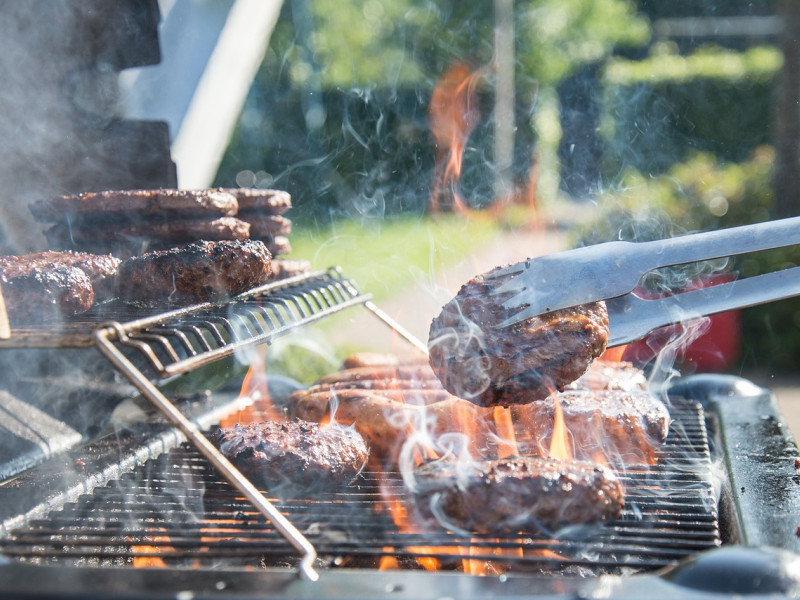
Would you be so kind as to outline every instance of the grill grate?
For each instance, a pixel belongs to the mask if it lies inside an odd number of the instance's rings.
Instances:
[[[552,572],[562,574],[628,573],[653,570],[721,544],[711,461],[701,406],[682,400],[672,406],[673,425],[656,467],[630,468],[620,475],[626,488],[626,507],[620,519],[595,528],[574,528],[554,538],[530,535],[464,537],[450,532],[401,530],[392,519],[390,505],[403,500],[403,485],[398,473],[363,473],[355,483],[340,491],[310,498],[272,499],[273,503],[315,545],[319,566],[377,568],[390,556],[395,568],[421,568],[434,559],[445,569],[462,570],[466,563],[482,565],[491,572]],[[180,568],[296,567],[295,551],[260,513],[228,483],[222,480],[192,445],[185,444],[137,467],[134,471],[51,514],[15,529],[0,541],[0,553],[29,563],[87,566],[158,566]]]

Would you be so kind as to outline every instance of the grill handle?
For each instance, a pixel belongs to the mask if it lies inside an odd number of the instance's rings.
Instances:
[[[247,498],[272,524],[287,541],[303,555],[298,568],[300,575],[311,581],[318,581],[319,575],[313,566],[317,556],[315,548],[275,506],[267,500],[261,492],[229,461],[219,451],[205,436],[195,424],[184,416],[171,401],[136,368],[110,341],[113,337],[124,343],[126,335],[119,324],[111,323],[96,330],[94,336],[97,347],[108,359],[172,424],[176,426],[209,462],[222,474],[224,478]]]

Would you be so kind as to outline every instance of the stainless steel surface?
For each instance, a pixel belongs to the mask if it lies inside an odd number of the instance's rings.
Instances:
[[[644,274],[657,268],[720,258],[792,245],[800,243],[800,217],[786,219],[642,243],[612,242],[579,248],[524,261],[497,271],[492,276],[516,275],[494,291],[495,295],[514,294],[503,302],[503,307],[511,309],[519,307],[520,311],[502,325],[507,326],[538,314],[598,300],[605,300],[621,296],[634,290]]]
[[[735,309],[743,308],[800,295],[800,266],[787,269],[655,299],[644,299],[629,293],[606,301],[609,313],[610,331],[608,347],[623,345],[640,339],[658,327],[689,321],[704,316]]]

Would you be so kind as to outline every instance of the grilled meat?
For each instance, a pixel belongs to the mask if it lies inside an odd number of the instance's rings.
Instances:
[[[240,217],[250,224],[250,237],[253,239],[269,239],[278,236],[290,236],[292,229],[292,222],[288,219],[282,216],[274,215],[253,215],[245,214]]]
[[[248,223],[234,217],[221,217],[213,219],[186,218],[176,218],[165,221],[144,222],[133,224],[115,224],[101,225],[86,222],[79,224],[58,223],[47,229],[44,233],[51,247],[102,247],[111,251],[122,245],[146,244],[156,246],[160,249],[198,240],[242,240],[249,239],[250,227]]]
[[[273,256],[284,256],[290,254],[292,249],[291,242],[287,236],[277,235],[279,236],[266,236],[261,238],[262,241]]]
[[[612,470],[598,464],[584,461],[566,461],[539,457],[513,458],[484,461],[440,460],[424,463],[415,469],[411,501],[419,516],[427,521],[436,521],[444,528],[491,534],[503,532],[526,532],[554,530],[562,526],[593,523],[618,518],[624,505],[623,488]]]
[[[584,375],[564,387],[565,390],[608,390],[633,391],[643,391],[647,389],[647,377],[644,372],[629,362],[612,363],[599,360],[592,363]]]
[[[113,282],[120,261],[112,256],[73,252],[62,252],[47,251],[23,255],[0,257],[0,280],[7,310],[12,323],[26,323],[57,318],[63,315],[80,314],[90,309],[96,301],[109,299],[113,294]]]
[[[29,208],[35,219],[45,222],[61,222],[67,215],[72,223],[84,220],[102,221],[106,222],[124,217],[144,219],[173,214],[179,214],[183,217],[192,216],[235,216],[238,211],[238,203],[235,197],[229,193],[217,190],[152,189],[154,190],[129,190],[90,192],[60,196],[52,199],[33,202]]]
[[[103,255],[69,251],[57,252],[52,250],[24,255],[0,257],[0,272],[5,281],[9,281],[18,277],[31,275],[36,272],[42,273],[67,267],[76,267],[85,273],[90,280],[95,301],[110,299],[113,295],[114,281],[120,260],[108,254]],[[65,283],[70,279],[62,274],[61,278]],[[80,287],[84,285],[76,279],[74,283]],[[77,295],[83,297],[87,295],[85,291]],[[45,280],[40,276],[39,281]],[[85,302],[80,300],[79,305]]]
[[[289,400],[288,413],[291,417],[316,422],[332,421],[342,425],[352,425],[361,434],[370,450],[370,459],[379,468],[396,468],[399,456],[410,435],[418,435],[421,443],[430,446],[444,434],[460,433],[468,429],[472,432],[469,441],[462,435],[465,444],[470,452],[477,456],[491,455],[496,443],[496,432],[487,409],[448,395],[444,398],[425,406],[423,402],[415,403],[414,397],[420,392],[410,391],[403,392],[384,390],[347,390],[315,394],[293,393]],[[409,403],[403,401],[410,397]]]
[[[335,425],[327,426],[296,420],[289,422],[264,422],[219,429],[213,433],[211,440],[238,469],[256,485],[282,496],[313,493],[348,484],[359,474],[368,457],[368,450],[361,436],[352,429]]]
[[[441,387],[429,365],[417,360],[409,360],[409,364],[364,366],[341,370],[320,378],[309,388],[294,392],[288,400],[286,408],[290,416],[316,422],[333,421],[346,425],[353,425],[370,446],[371,458],[380,467],[396,468],[398,456],[404,444],[412,434],[429,446],[446,434],[457,434],[466,440],[464,432],[468,431],[472,434],[466,443],[474,456],[491,456],[496,446],[497,436],[491,410],[455,397]]]
[[[290,194],[284,191],[267,189],[249,188],[221,188],[217,190],[234,196],[237,200],[240,212],[248,215],[282,215],[292,207]]]
[[[297,259],[273,259],[271,264],[272,268],[272,274],[269,280],[275,281],[306,274],[311,272],[311,265],[309,261]]]
[[[514,313],[502,307],[503,296],[491,295],[507,278],[487,279],[482,275],[467,282],[431,323],[428,343],[431,366],[446,389],[455,395],[484,406],[523,404],[545,398],[554,390],[559,390],[585,373],[592,361],[605,350],[609,332],[608,314],[604,303],[597,302],[536,316],[505,328],[497,327]]]
[[[517,437],[516,441],[522,453],[533,453],[550,446],[556,407],[560,407],[576,458],[589,460],[601,456],[611,465],[653,464],[657,463],[657,452],[666,440],[670,424],[669,412],[660,400],[646,391],[631,391],[611,390],[583,391],[570,390],[552,395],[545,400],[511,408]]]
[[[235,295],[267,282],[271,272],[271,256],[262,242],[251,240],[241,241],[202,241],[167,250],[151,252],[122,261],[119,267],[116,287],[119,298],[125,301],[150,305],[182,305],[217,300]]]
[[[34,269],[30,272],[12,277],[0,273],[0,280],[6,308],[12,325],[57,319],[62,315],[72,315],[81,313],[90,309],[94,301],[94,291],[89,277],[81,269],[71,266],[60,266],[50,269]]]

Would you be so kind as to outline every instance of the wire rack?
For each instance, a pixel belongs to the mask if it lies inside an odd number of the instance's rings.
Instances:
[[[354,281],[344,276],[338,266],[263,285],[222,302],[198,304],[158,313],[149,310],[111,303],[73,320],[50,327],[45,325],[13,330],[10,338],[0,341],[0,348],[82,348],[94,345],[120,373],[174,425],[213,467],[251,503],[302,556],[298,569],[301,575],[312,580],[319,578],[313,566],[316,556],[315,548],[274,505],[233,466],[204,435],[198,426],[184,415],[155,383],[182,375],[234,355],[245,348],[265,344],[295,329],[315,322],[354,306],[363,306],[410,343],[425,352],[425,346],[373,303],[371,294],[362,293]]]

